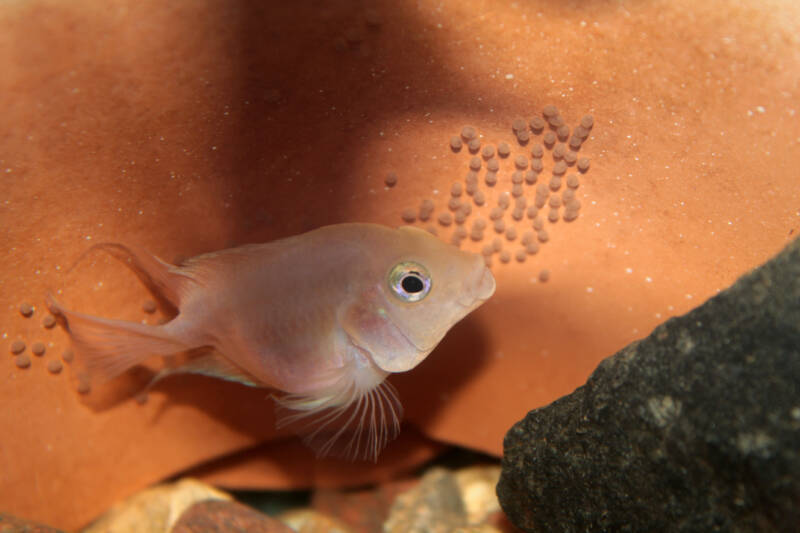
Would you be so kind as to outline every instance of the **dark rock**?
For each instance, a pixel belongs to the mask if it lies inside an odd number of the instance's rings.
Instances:
[[[795,240],[782,253],[697,309],[657,327],[648,338],[632,344],[601,363],[583,387],[546,407],[532,411],[509,431],[504,442],[503,470],[497,491],[503,509],[517,526],[529,531],[800,531],[800,240]]]
[[[0,512],[0,533],[63,533],[62,531],[46,526],[42,525],[4,513]]]
[[[293,533],[293,530],[281,522],[244,505],[235,502],[220,500],[209,500],[194,504],[182,514],[170,533]]]

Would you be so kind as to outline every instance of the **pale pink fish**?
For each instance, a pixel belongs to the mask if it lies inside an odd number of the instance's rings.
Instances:
[[[92,377],[109,380],[153,356],[168,356],[191,350],[195,355],[180,367],[166,369],[156,379],[175,372],[193,372],[237,381],[251,386],[268,387],[286,393],[276,398],[284,410],[283,423],[305,422],[304,429],[298,431],[318,453],[376,460],[380,450],[398,433],[401,408],[393,388],[385,379],[391,373],[410,371],[430,353],[453,325],[488,299],[495,290],[495,280],[481,257],[458,249],[417,228],[353,223],[327,226],[303,234],[263,244],[248,245],[198,256],[176,267],[144,252],[113,243],[94,246],[124,260],[155,295],[178,312],[173,320],[158,326],[96,317],[65,309],[50,295],[48,305],[53,313],[62,316],[77,353]]]

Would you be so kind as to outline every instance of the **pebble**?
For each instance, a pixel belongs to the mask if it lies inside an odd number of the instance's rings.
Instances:
[[[485,145],[481,153],[485,160],[486,158],[487,160],[491,158],[495,155],[495,150],[493,146],[491,145]]]
[[[530,255],[534,255],[539,252],[540,246],[537,242],[533,241],[532,241],[528,243],[527,243],[525,247],[526,253]]]
[[[10,350],[11,354],[17,355],[25,351],[26,345],[23,341],[17,340],[12,342],[10,346]]]
[[[77,375],[77,379],[76,388],[77,392],[81,394],[87,394],[91,391],[91,386],[89,378],[87,374],[82,372]]]
[[[512,125],[512,130],[516,133],[524,130],[527,128],[527,124],[523,118],[518,117],[513,120]]]
[[[507,228],[505,232],[505,236],[508,241],[514,241],[517,237],[517,231],[515,227],[511,226]]]
[[[559,212],[557,208],[551,208],[548,213],[548,218],[549,222],[554,223],[556,223],[559,219]]]
[[[593,117],[590,115],[586,115],[581,119],[580,124],[584,129],[590,130],[593,126]]]
[[[450,191],[451,196],[455,197],[459,197],[462,195],[463,191],[463,187],[462,183],[458,182],[454,182],[451,187],[451,193]]]
[[[496,219],[493,224],[495,232],[500,233],[504,233],[505,229],[505,222],[501,219]]]
[[[558,115],[558,110],[556,106],[551,104],[543,107],[542,114],[545,118],[549,119],[550,118]]]
[[[40,356],[44,355],[46,351],[46,347],[44,343],[40,342],[36,341],[38,342],[34,342],[31,346],[31,351],[34,355],[39,356]]]
[[[550,190],[554,191],[554,192],[559,190],[561,186],[561,178],[558,176],[552,176],[549,185]]]
[[[536,173],[540,173],[543,169],[543,164],[541,159],[535,159],[531,160],[531,170]]]
[[[512,196],[516,198],[522,197],[524,193],[524,189],[522,185],[520,184],[514,184],[511,192]]]
[[[563,159],[567,151],[566,147],[563,143],[558,143],[554,148],[552,154],[554,160],[557,161]]]
[[[556,132],[557,137],[563,142],[563,141],[567,141],[567,140],[569,136],[570,130],[568,126],[564,124],[558,126]]]
[[[519,144],[524,145],[528,143],[530,139],[530,133],[526,130],[522,130],[515,133]]]
[[[525,174],[524,179],[527,184],[532,185],[536,183],[538,178],[538,174],[536,171],[532,170],[528,170]]]
[[[527,209],[526,214],[529,219],[534,219],[538,214],[538,208],[534,205],[529,205]]]
[[[545,243],[549,240],[549,236],[548,232],[544,229],[542,229],[538,231],[537,236],[538,240],[542,243]]]
[[[430,199],[423,199],[420,205],[419,212],[419,219],[422,221],[428,221],[433,213],[435,207],[434,202]]]

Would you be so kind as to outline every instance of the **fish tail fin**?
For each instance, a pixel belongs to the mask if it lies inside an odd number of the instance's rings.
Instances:
[[[62,323],[72,341],[77,355],[91,377],[104,381],[110,380],[136,365],[155,355],[166,355],[190,349],[185,343],[171,335],[165,327],[140,324],[133,322],[97,317],[65,309],[52,295],[48,293],[46,302],[49,309]]]
[[[160,305],[177,313],[183,296],[189,288],[192,278],[181,272],[179,268],[174,266],[143,250],[116,243],[106,242],[95,244],[81,254],[69,270],[73,269],[88,254],[99,249],[125,264],[139,279],[153,296],[158,300]]]

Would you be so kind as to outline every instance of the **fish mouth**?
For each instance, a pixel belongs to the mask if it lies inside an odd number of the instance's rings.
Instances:
[[[488,267],[484,266],[477,273],[475,277],[467,284],[464,291],[468,296],[464,298],[459,298],[458,303],[463,306],[472,308],[476,307],[486,301],[494,294],[496,287],[496,282],[493,275]]]

